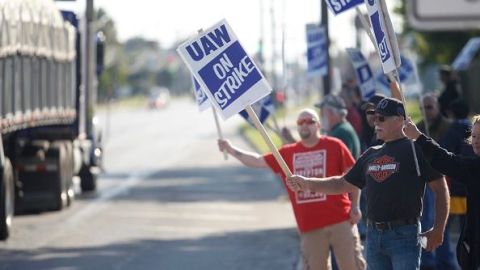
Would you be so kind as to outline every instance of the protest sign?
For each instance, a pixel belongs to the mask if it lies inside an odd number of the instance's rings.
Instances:
[[[247,54],[234,33],[226,21],[223,20],[180,45],[177,50],[183,60],[206,94],[223,118],[226,119],[242,110],[248,105],[252,104],[258,100],[271,92],[271,88],[261,73],[252,60]]]
[[[258,68],[244,50],[239,41],[226,21],[222,20],[208,29],[200,32],[197,36],[186,41],[177,48],[177,51],[214,106],[221,113],[223,118],[226,119],[244,109],[247,111],[249,117],[253,122],[257,129],[261,134],[285,174],[290,177],[291,172],[262,125],[254,111],[251,105],[271,92],[270,87]]]
[[[323,76],[327,75],[328,67],[328,58],[327,51],[326,36],[324,28],[314,24],[307,24],[306,28],[307,44],[307,71],[308,75],[313,76],[318,75]]]
[[[366,2],[371,25],[374,35],[376,43],[376,47],[381,61],[383,70],[385,74],[390,73],[400,66],[401,62],[396,37],[384,0],[367,0]]]
[[[469,67],[472,60],[475,56],[480,47],[480,37],[477,37],[470,39],[461,51],[459,55],[457,56],[452,64],[452,68],[455,70],[465,70]]]
[[[200,112],[205,110],[211,106],[210,102],[209,102],[208,98],[201,88],[199,83],[198,83],[194,77],[192,77],[192,82],[194,90],[195,98],[196,98],[196,102],[198,106]]]
[[[266,120],[274,111],[274,105],[272,99],[270,95],[268,95],[260,100],[253,104],[252,107],[254,111],[258,117],[260,122],[263,124]],[[246,110],[242,110],[239,114],[246,120],[251,124],[253,125],[253,123],[251,119],[250,119]]]
[[[353,48],[346,48],[347,52],[349,56],[355,71],[355,74],[357,79],[358,85],[361,91],[362,97],[364,100],[368,100],[372,96],[373,96],[376,90],[375,82],[371,68],[369,64],[359,49]]]
[[[325,0],[330,10],[336,15],[345,11],[358,5],[363,3],[365,1],[363,0]]]

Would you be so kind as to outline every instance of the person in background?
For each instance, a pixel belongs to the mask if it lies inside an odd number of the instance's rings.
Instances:
[[[425,119],[421,120],[417,125],[422,132],[428,134],[438,142],[445,134],[450,125],[450,121],[440,113],[440,110],[437,98],[434,94],[429,93],[422,96],[420,109],[424,112]],[[450,246],[450,222],[447,221],[447,223],[444,234],[444,241],[433,253],[422,249],[421,268],[423,270],[454,270],[456,267],[454,255]],[[428,228],[432,226],[434,222],[434,195],[432,190],[427,186],[425,190],[425,194],[423,200],[423,210],[421,220],[422,228]]]
[[[480,270],[480,180],[480,115],[474,115],[473,120],[471,135],[468,140],[475,155],[474,157],[469,157],[458,155],[448,151],[440,146],[436,142],[419,131],[410,119],[406,120],[405,133],[410,139],[416,140],[416,144],[420,146],[431,166],[440,172],[463,184],[467,187],[467,208],[466,219],[457,246],[457,260],[463,270]]]
[[[314,106],[320,109],[320,114],[322,118],[322,126],[329,136],[335,137],[341,140],[349,149],[355,159],[359,157],[360,153],[360,143],[357,135],[353,127],[346,119],[347,113],[348,113],[346,104],[340,96],[329,94],[320,102],[315,104]]]
[[[362,96],[361,90],[353,81],[350,88],[344,88],[347,92],[361,119],[361,130],[360,134],[357,134],[359,138],[361,147],[361,152],[365,151],[368,147],[366,146],[369,144],[370,140],[373,135],[373,123],[371,128],[368,123],[367,116],[364,107],[369,107],[368,105],[370,104],[368,100],[364,100]]]
[[[431,135],[430,136],[437,141],[438,141],[444,136],[451,123],[446,117],[441,114],[440,110],[440,106],[437,98],[433,93],[429,93],[421,96],[422,107],[421,105],[419,109],[424,110],[424,113],[426,120],[422,120],[416,124],[423,133]],[[428,128],[428,133],[427,130],[427,126]]]
[[[452,121],[444,136],[438,140],[432,137],[435,141],[439,142],[440,146],[450,152],[467,157],[474,157],[475,155],[471,146],[467,143],[467,139],[470,135],[472,125],[468,117],[470,110],[468,104],[462,99],[460,98],[451,102],[448,109],[449,117]],[[447,224],[447,233],[452,224],[457,223],[462,227],[464,222],[466,211],[467,213],[467,202],[466,200],[467,192],[466,188],[461,179],[450,179],[448,176],[451,198],[451,204],[449,221]],[[447,247],[441,247],[437,252],[437,263],[439,270],[448,269],[456,269],[451,266],[456,264],[455,263],[454,257],[449,246]]]
[[[442,65],[439,70],[440,79],[444,86],[443,90],[440,95],[438,99],[439,104],[441,113],[445,116],[448,116],[448,110],[451,102],[461,97],[460,85],[457,80],[456,75],[450,66],[446,65]]]
[[[426,238],[425,250],[431,251],[438,247],[443,241],[443,233],[448,213],[448,191],[444,177],[430,167],[419,147],[415,146],[416,154],[420,171],[420,176],[417,172],[410,140],[404,135],[405,112],[402,102],[392,98],[385,98],[379,102],[375,109],[375,128],[378,138],[386,142],[380,146],[371,147],[361,156],[347,174],[330,177],[319,178],[296,175],[287,178],[287,184],[291,189],[332,194],[347,192],[367,186],[367,210],[368,228],[366,242],[368,270],[410,270],[419,269],[420,265],[421,243],[421,235]],[[434,226],[425,232],[420,234],[421,229],[419,220],[422,209],[422,199],[426,183],[430,186],[436,195],[435,205],[436,209]]]
[[[335,195],[327,195],[322,193],[295,191],[287,189],[300,233],[303,263],[304,269],[317,270],[325,270],[330,269],[330,246],[332,246],[337,258],[338,267],[342,270],[364,270],[366,266],[362,253],[362,246],[359,238],[356,224],[361,217],[358,206],[357,201],[350,200],[347,193]],[[279,150],[280,154],[292,172],[306,176],[329,176],[346,172],[355,161],[346,146],[339,139],[320,135],[320,123],[317,113],[309,108],[300,112],[297,119],[297,129],[301,138],[299,142],[282,146]],[[233,145],[227,140],[218,140],[220,152],[224,150],[248,167],[261,168],[269,168],[274,172],[281,175],[284,181],[285,176],[280,166],[271,153],[261,155],[243,150]],[[357,199],[359,190],[351,191]]]
[[[369,98],[368,102],[361,106],[366,116],[368,126],[364,126],[362,134],[362,139],[365,143],[365,148],[367,149],[372,146],[379,145],[383,143],[383,141],[377,139],[374,129],[374,124],[375,116],[374,112],[376,105],[383,99],[387,97],[384,95],[379,93],[375,93],[372,97]]]
[[[346,104],[343,98],[337,95],[330,94],[325,96],[322,101],[314,105],[316,107],[321,109],[320,114],[322,118],[322,126],[324,130],[326,130],[328,135],[340,139],[348,148],[355,159],[359,157],[361,151],[359,138],[351,124],[347,121],[346,117],[348,113]],[[358,224],[360,235],[360,237],[364,236],[364,227],[361,219]],[[332,252],[332,269],[335,270],[337,269],[335,252]],[[360,198],[352,196],[351,200],[355,200],[360,208]]]
[[[352,126],[358,137],[359,136],[360,136],[362,128],[362,123],[361,116],[356,107],[352,99],[351,88],[348,84],[344,83],[340,92],[339,95],[344,101],[347,110],[346,119]]]

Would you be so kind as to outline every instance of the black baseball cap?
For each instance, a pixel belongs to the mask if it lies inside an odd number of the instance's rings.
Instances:
[[[406,117],[405,112],[405,110],[403,104],[400,100],[393,98],[383,98],[377,105],[374,112],[384,116],[401,116]]]

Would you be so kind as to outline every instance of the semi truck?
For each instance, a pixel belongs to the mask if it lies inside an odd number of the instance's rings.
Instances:
[[[103,39],[95,31],[93,24],[93,0],[86,0],[86,14],[78,14],[68,11],[61,12],[52,0],[1,0],[0,5],[0,78],[0,175],[0,240],[7,239],[12,229],[12,220],[15,213],[30,211],[59,210],[70,205],[74,199],[74,175],[79,177],[82,192],[95,190],[98,171],[102,158],[102,149],[100,136],[96,128],[94,113],[96,90],[96,77],[101,73],[103,65]]]

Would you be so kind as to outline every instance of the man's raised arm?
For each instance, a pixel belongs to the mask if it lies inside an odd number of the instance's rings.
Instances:
[[[268,168],[268,166],[263,157],[263,156],[257,153],[251,152],[244,150],[232,145],[230,142],[231,141],[219,139],[218,142],[219,149],[222,153],[224,149],[231,155],[237,159],[245,165],[249,167],[260,168]]]

